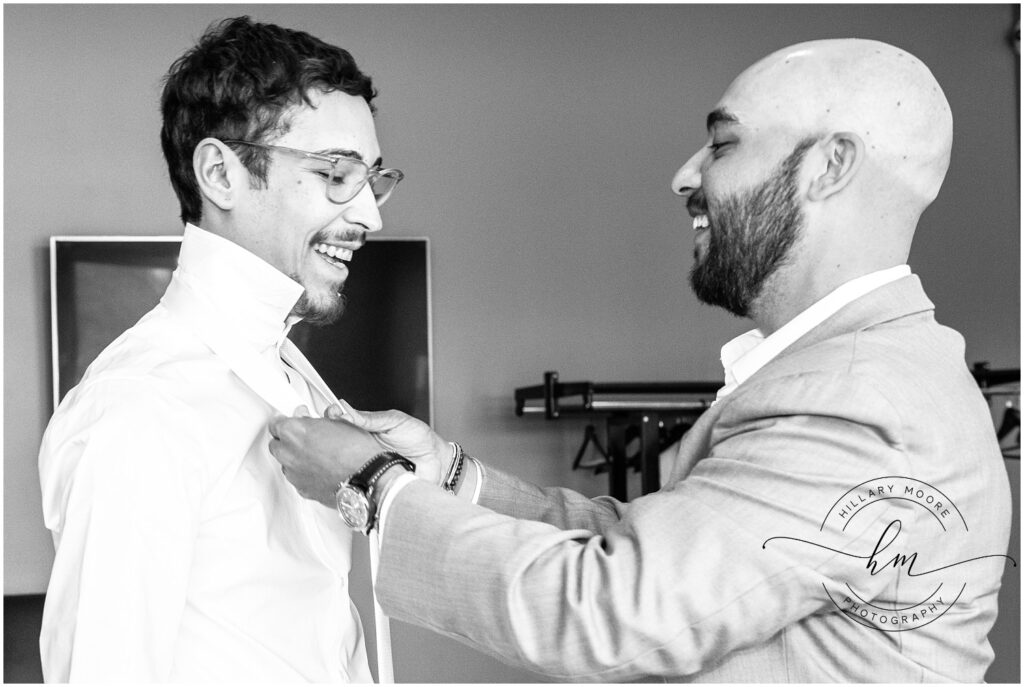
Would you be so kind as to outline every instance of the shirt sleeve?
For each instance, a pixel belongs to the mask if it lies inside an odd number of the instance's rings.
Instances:
[[[40,644],[46,681],[120,682],[167,681],[171,673],[175,641],[184,607],[203,494],[200,445],[189,432],[191,411],[167,400],[115,385],[95,392],[79,409],[81,422],[57,424],[48,430],[43,447],[46,465],[41,462],[45,510],[49,496],[56,512],[47,516],[60,522],[54,532],[57,549],[48,592]]]
[[[384,538],[377,593],[386,612],[397,619],[428,627],[513,663],[562,679],[605,681],[694,674],[733,651],[767,640],[782,628],[829,607],[825,586],[849,573],[849,559],[824,549],[764,545],[768,538],[816,531],[832,500],[850,487],[903,464],[896,413],[873,389],[824,375],[811,376],[797,383],[774,388],[770,413],[756,391],[730,400],[712,431],[710,451],[685,480],[620,508],[616,519],[593,518],[589,527],[567,529],[542,521],[517,519],[477,506],[445,500],[427,485],[410,484],[394,500]],[[582,502],[580,497],[529,488],[531,501],[544,492],[552,503],[533,512],[563,515]]]

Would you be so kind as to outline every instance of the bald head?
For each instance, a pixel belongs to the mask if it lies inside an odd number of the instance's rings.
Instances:
[[[752,317],[763,331],[770,332],[843,283],[865,274],[906,263],[920,215],[936,197],[949,165],[953,119],[944,94],[926,65],[902,49],[871,40],[841,39],[801,43],[773,53],[745,70],[729,87],[707,119],[708,141],[677,172],[672,183],[675,192],[685,198],[695,231],[695,266],[690,278],[699,299]]]
[[[809,136],[823,136],[839,131],[854,133],[864,141],[866,168],[873,191],[920,213],[936,197],[948,167],[952,138],[952,117],[949,105],[936,79],[921,61],[902,49],[876,41],[857,39],[839,39],[807,42],[784,48],[755,63],[735,80],[722,99],[742,116],[744,108],[756,108],[760,116],[779,120]]]

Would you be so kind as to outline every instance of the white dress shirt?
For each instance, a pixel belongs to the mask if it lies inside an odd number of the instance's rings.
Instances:
[[[56,555],[46,599],[40,645],[46,681],[94,681],[371,682],[359,618],[348,592],[351,533],[331,510],[299,496],[268,451],[267,422],[278,407],[294,407],[295,399],[314,402],[321,411],[325,400],[290,387],[278,350],[290,326],[286,319],[303,287],[235,244],[190,225],[185,230],[178,268],[161,303],[103,351],[53,415],[43,440],[39,461],[45,523],[54,535]],[[237,372],[245,366],[262,369],[268,390],[260,390]]]
[[[904,264],[863,275],[844,283],[800,313],[768,337],[758,329],[751,330],[732,339],[721,348],[721,355],[725,385],[717,392],[716,402],[729,394],[792,344],[851,302],[884,285],[911,274],[909,266]]]

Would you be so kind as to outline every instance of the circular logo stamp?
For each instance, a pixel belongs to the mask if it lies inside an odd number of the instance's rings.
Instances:
[[[886,632],[899,632],[916,629],[941,619],[966,592],[967,578],[962,566],[987,558],[1004,558],[1017,565],[1008,555],[987,553],[957,558],[958,553],[972,550],[967,541],[970,532],[967,520],[950,497],[929,483],[908,477],[889,475],[863,482],[846,491],[831,506],[821,523],[819,540],[784,536],[770,537],[761,546],[766,548],[777,540],[786,540],[839,554],[849,564],[844,579],[833,584],[823,583],[824,590],[833,604],[851,620],[867,627]]]

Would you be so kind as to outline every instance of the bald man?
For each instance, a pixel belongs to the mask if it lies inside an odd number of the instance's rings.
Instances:
[[[829,40],[797,45],[769,55],[739,76],[707,117],[708,141],[676,174],[672,188],[685,199],[696,234],[691,284],[701,300],[752,320],[756,328],[724,346],[725,383],[717,400],[683,439],[665,488],[627,504],[527,484],[450,446],[423,424],[396,412],[362,413],[344,407],[346,422],[276,418],[271,450],[301,494],[346,511],[353,491],[370,482],[368,522],[382,533],[377,595],[388,614],[451,636],[508,661],[561,679],[617,681],[648,677],[724,682],[896,682],[981,681],[994,655],[988,642],[1008,543],[1010,512],[1008,483],[986,404],[965,365],[963,337],[934,321],[934,307],[905,263],[919,216],[937,194],[949,162],[953,122],[946,99],[928,68],[904,50],[869,40]],[[382,450],[406,455],[417,464],[416,477],[399,466],[364,474],[388,458]]]

